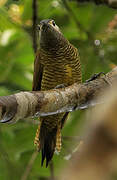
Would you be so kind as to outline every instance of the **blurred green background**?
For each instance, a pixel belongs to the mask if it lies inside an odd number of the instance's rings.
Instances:
[[[38,4],[38,22],[43,19],[53,18],[67,39],[79,49],[81,59],[83,80],[84,81],[95,73],[102,72],[107,72],[113,68],[116,64],[117,58],[117,19],[116,10],[103,6],[98,6],[88,3],[80,4],[76,1],[54,0],[37,0]],[[12,94],[24,90],[31,90],[32,84],[33,71],[34,53],[32,39],[32,0],[0,0],[0,96]],[[0,124],[0,180],[24,180],[24,174],[26,173],[26,169],[31,159],[35,149],[33,143],[38,121],[36,120],[19,120],[16,124]],[[72,113],[69,118],[62,132],[62,135],[67,137],[81,134],[82,127],[85,121],[83,117],[84,112],[77,111]],[[59,175],[60,170],[68,161],[64,159],[76,148],[77,144],[70,140],[66,140],[64,137],[62,150],[59,156],[55,154],[53,160],[55,176]],[[31,180],[34,179],[48,179],[51,175],[50,168],[40,167],[40,153],[35,159],[27,179]]]

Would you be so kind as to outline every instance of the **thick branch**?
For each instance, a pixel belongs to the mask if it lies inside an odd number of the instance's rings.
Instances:
[[[115,8],[116,10],[117,6],[117,0],[76,0],[81,3],[88,2],[92,2],[98,5],[104,4],[112,8]]]
[[[79,84],[79,85],[76,83],[71,86],[65,88],[59,89],[55,89],[47,91],[43,91],[21,92],[13,95],[0,97],[0,118],[1,122],[14,121],[18,120],[18,119],[30,117],[35,116],[45,116],[62,112],[71,111],[77,108],[78,109],[83,109],[96,104],[97,103],[101,103],[96,100],[96,99],[99,93],[103,94],[104,89],[109,86],[111,88],[114,83],[114,81],[117,81],[117,67],[110,72],[92,81],[86,82],[88,83]]]

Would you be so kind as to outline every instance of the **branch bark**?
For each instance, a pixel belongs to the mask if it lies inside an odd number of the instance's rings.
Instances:
[[[21,92],[13,95],[0,97],[0,121],[4,123],[5,122],[13,122],[20,119],[35,116],[45,116],[53,114],[61,113],[62,112],[71,111],[75,109],[84,109],[94,105],[102,102],[98,102],[97,97],[99,94],[102,95],[106,87],[108,87],[112,88],[113,85],[116,80],[117,83],[117,67],[110,72],[92,81],[87,82],[82,84],[78,84],[76,83],[71,86],[65,88],[59,89],[54,89],[47,91],[41,91]]]
[[[92,2],[96,4],[97,5],[105,4],[106,5],[112,8],[117,9],[117,0],[78,0],[76,1],[81,3],[88,2]]]

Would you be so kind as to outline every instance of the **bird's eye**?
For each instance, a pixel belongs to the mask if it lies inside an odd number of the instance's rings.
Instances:
[[[54,21],[52,21],[53,26],[55,26],[56,25]]]

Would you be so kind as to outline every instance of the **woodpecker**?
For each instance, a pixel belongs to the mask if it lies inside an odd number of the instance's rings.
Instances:
[[[57,25],[56,24],[54,20],[50,19],[44,19],[46,20],[42,20],[38,26],[39,38],[39,48],[36,54],[34,65],[33,86],[32,90],[35,91],[43,90],[48,90],[52,89],[61,84],[64,84],[65,87],[70,85],[74,83],[81,83],[82,79],[80,59],[78,51],[63,35],[61,31]],[[61,130],[67,117],[68,113],[59,113],[61,114],[52,115],[44,117],[39,117],[40,123],[37,130],[36,135],[34,142],[39,152],[40,150],[42,154],[42,157],[41,164],[42,166],[44,161],[46,158],[46,168],[51,160],[56,149],[59,153],[61,149]]]

